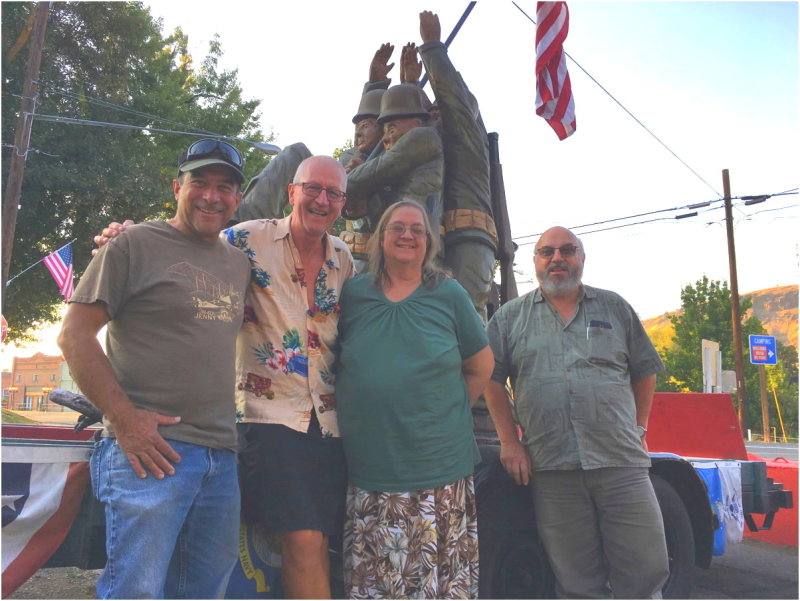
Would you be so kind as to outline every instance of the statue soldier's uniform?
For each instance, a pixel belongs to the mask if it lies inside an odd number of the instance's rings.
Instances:
[[[370,223],[376,223],[386,207],[400,200],[413,200],[425,208],[432,224],[440,224],[442,215],[442,187],[444,164],[441,138],[434,127],[420,126],[409,130],[389,149],[351,171],[348,175],[347,200],[343,213],[348,219],[367,218]],[[410,83],[391,87],[383,96],[378,122],[383,123],[396,119],[416,117],[426,121],[430,118],[420,101],[418,88]],[[438,237],[440,233],[435,226],[431,236]]]
[[[357,112],[352,121],[356,126],[356,131],[353,138],[356,145],[344,151],[338,160],[348,170],[348,163],[354,159],[364,162],[368,160],[370,153],[375,146],[365,148],[365,152],[359,149],[358,134],[359,122],[366,119],[378,119],[380,112],[380,103],[386,89],[380,88],[372,89],[366,84],[362,95]],[[357,271],[362,273],[366,271],[368,256],[366,245],[375,223],[369,215],[358,218],[346,220],[346,229],[340,232],[339,236],[348,246],[352,254]],[[380,146],[382,134],[378,133],[376,145]],[[381,125],[376,126],[382,130]]]
[[[485,310],[492,283],[497,242],[497,235],[492,217],[488,137],[475,99],[449,59],[446,46],[441,41],[431,41],[419,47],[420,55],[429,77],[441,115],[440,119],[445,167],[444,194],[445,263],[451,270],[454,276],[469,293],[476,309],[485,318]]]

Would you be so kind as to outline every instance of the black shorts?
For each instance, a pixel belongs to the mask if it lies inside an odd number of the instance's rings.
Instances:
[[[307,435],[282,425],[253,423],[241,423],[237,425],[239,441],[239,473],[242,496],[242,515],[245,522],[262,524],[267,531],[280,532],[303,530],[318,530],[330,536],[340,535],[343,525],[347,480],[345,460],[341,438],[322,438],[317,420],[313,419]]]

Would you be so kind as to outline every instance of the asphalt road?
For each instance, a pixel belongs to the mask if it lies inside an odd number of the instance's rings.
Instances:
[[[744,442],[748,452],[752,453],[766,459],[771,459],[779,457],[794,461],[798,461],[798,443],[776,443],[754,442]]]
[[[724,556],[713,558],[711,569],[707,570],[696,568],[692,599],[798,599],[798,548],[778,546],[746,538],[743,542],[729,546]]]
[[[714,557],[711,568],[707,570],[696,568],[692,599],[798,599],[798,549],[771,545],[760,541],[746,539],[741,543],[729,546],[724,557]],[[94,599],[94,583],[99,574],[98,570],[86,571],[75,568],[52,568],[39,571],[8,599]]]

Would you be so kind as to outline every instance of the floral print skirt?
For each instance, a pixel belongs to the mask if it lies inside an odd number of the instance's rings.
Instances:
[[[366,490],[350,485],[348,489],[344,533],[344,550],[345,592],[350,599],[476,599],[478,594],[478,546],[476,504],[473,479],[471,475],[453,483],[433,489],[393,493]]]

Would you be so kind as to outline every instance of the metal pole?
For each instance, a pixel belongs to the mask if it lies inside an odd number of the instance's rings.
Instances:
[[[765,442],[770,442],[769,415],[767,395],[766,376],[765,366],[762,364],[758,365],[759,377],[762,419],[762,424]]]
[[[24,174],[24,169],[29,147],[30,134],[33,120],[32,115],[35,109],[35,99],[38,89],[37,81],[39,74],[43,44],[50,4],[49,2],[37,2],[35,9],[35,22],[30,44],[23,94],[6,187],[2,215],[3,219],[2,234],[2,298],[5,299],[6,283],[8,279],[13,248],[16,223]]]
[[[783,442],[788,442],[785,429],[783,419],[782,421],[782,416],[778,399],[774,385],[773,384],[772,389],[773,395],[776,408],[776,412],[779,420],[780,427],[782,432]]]
[[[741,431],[745,432],[745,393],[741,327],[741,320],[734,237],[729,172],[725,168],[722,172],[725,209],[730,278],[731,282],[731,304],[733,339],[736,376],[739,424]]]
[[[473,0],[469,4],[448,37],[444,44],[448,48],[468,16],[476,4],[477,0]],[[383,152],[383,144],[379,143],[372,150],[366,160],[369,161],[375,158]],[[428,75],[426,72],[417,84],[419,88],[424,88],[428,80]]]
[[[464,12],[457,23],[444,43],[444,45],[448,48],[459,31],[465,21],[476,4],[477,0],[473,0],[468,5]],[[427,72],[425,73],[418,85],[421,89],[426,85],[428,78]]]

